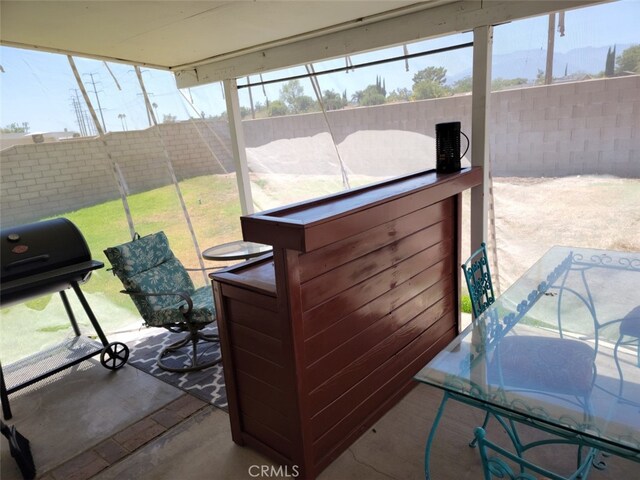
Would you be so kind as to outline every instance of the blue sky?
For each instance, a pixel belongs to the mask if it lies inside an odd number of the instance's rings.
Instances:
[[[5,72],[0,74],[0,127],[14,123],[29,122],[32,131],[79,131],[71,100],[77,93],[77,87],[66,56],[34,51],[0,47],[0,62]],[[640,30],[637,23],[640,18],[640,0],[627,0],[566,12],[566,36],[556,36],[555,49],[559,54],[587,46],[606,47],[616,44],[640,44]],[[89,73],[93,75],[108,131],[145,128],[148,124],[140,89],[132,66],[113,63],[108,63],[122,90],[118,90],[114,80],[103,62],[76,57],[76,62],[95,106],[95,97]],[[332,89],[339,92],[347,91],[348,96],[374,82],[377,74],[385,79],[387,91],[402,87],[410,89],[412,74],[428,65],[444,66],[452,78],[471,67],[471,48],[412,60],[406,73],[404,62],[319,77],[321,90]],[[195,110],[182,98],[176,87],[171,73],[144,68],[143,76],[160,121],[168,114],[184,119],[202,111],[209,116],[224,112],[224,102],[220,84],[212,84],[185,91],[186,96],[193,99]],[[517,51],[546,50],[548,17],[544,16],[498,26],[494,30],[494,56]],[[411,53],[472,41],[472,35],[467,33],[409,45],[407,50]],[[354,64],[402,54],[402,46],[351,57]],[[283,71],[264,74],[264,78],[277,78],[306,71],[302,66]],[[316,71],[344,65],[344,58],[315,64]],[[278,97],[280,85],[275,84],[265,90],[270,101]],[[253,99],[264,104],[265,98],[262,88],[253,88]],[[240,93],[241,104],[248,106],[248,94],[246,88]],[[313,95],[308,81],[302,81],[306,94]]]

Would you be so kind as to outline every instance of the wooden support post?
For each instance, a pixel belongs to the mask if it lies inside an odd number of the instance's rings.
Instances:
[[[247,215],[254,212],[252,196],[246,155],[244,137],[241,119],[239,104],[237,84],[235,79],[227,79],[223,81],[227,109],[227,113],[229,125],[234,163],[242,214]]]
[[[488,132],[490,91],[491,83],[491,63],[493,32],[493,26],[481,26],[474,29],[473,75],[472,98],[472,133],[471,160],[472,166],[481,166],[483,170],[483,179],[481,184],[471,189],[471,206],[470,210],[471,238],[470,252],[475,251],[487,238],[489,183],[489,136]]]

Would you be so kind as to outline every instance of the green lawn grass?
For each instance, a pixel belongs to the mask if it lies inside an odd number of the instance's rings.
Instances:
[[[121,293],[122,284],[108,269],[110,265],[103,252],[105,248],[125,243],[131,239],[121,199],[118,199],[59,215],[72,221],[81,231],[91,251],[92,258],[105,263],[105,268],[93,272],[90,279],[82,288],[101,326],[106,333],[118,331],[132,324],[140,325],[142,321],[129,297]],[[234,175],[215,175],[192,178],[179,183],[201,249],[241,237],[239,218],[240,210]],[[4,308],[0,311],[2,318],[0,341],[1,361],[8,363],[56,342],[72,333],[59,296],[55,293]],[[128,200],[136,231],[142,236],[162,230],[167,233],[173,252],[187,267],[199,267],[198,255],[193,246],[175,187],[171,185],[128,196]],[[75,300],[75,295],[71,294],[70,299],[83,332],[93,333],[90,323]],[[196,271],[193,278],[196,285],[205,285],[203,275]]]

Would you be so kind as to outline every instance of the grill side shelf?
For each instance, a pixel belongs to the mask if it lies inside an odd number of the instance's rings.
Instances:
[[[101,352],[104,347],[101,343],[84,336],[79,336],[66,340],[47,349],[24,358],[14,363],[2,367],[8,394],[12,393],[35,383],[45,378],[83,361]]]

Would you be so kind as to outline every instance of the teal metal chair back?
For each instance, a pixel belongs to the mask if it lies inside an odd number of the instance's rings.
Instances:
[[[465,263],[461,266],[465,277],[470,296],[474,318],[476,318],[495,302],[495,298],[488,259],[486,251],[486,244],[483,242],[478,250],[473,253]]]

